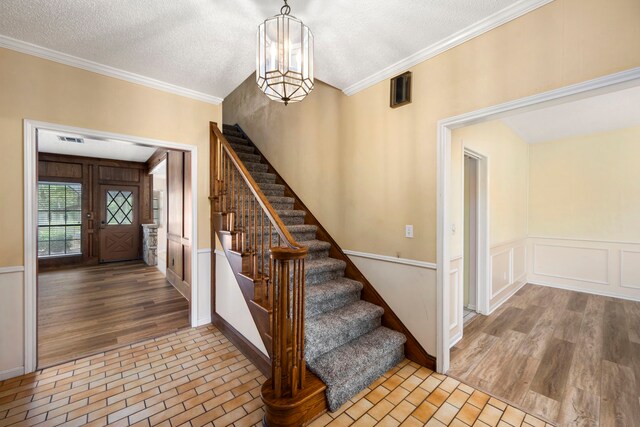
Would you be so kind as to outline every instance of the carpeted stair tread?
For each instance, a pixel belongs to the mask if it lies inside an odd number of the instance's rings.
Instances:
[[[295,199],[291,197],[279,196],[267,196],[268,200],[272,203],[288,203],[293,204],[295,201]]]
[[[263,186],[260,184],[267,183],[275,183],[276,177],[276,175],[272,173],[256,172],[255,172],[251,174],[255,181],[261,186]]]
[[[249,140],[245,139],[247,138],[230,135],[226,135],[226,138],[229,143],[233,144],[244,145],[248,146],[251,145]]]
[[[403,346],[407,339],[403,334],[384,327],[379,327],[309,362],[309,368],[324,381],[327,386],[327,396],[330,411],[335,411],[351,397],[364,389],[383,374],[404,359]]]
[[[253,173],[254,171],[261,172],[267,172],[268,170],[268,165],[266,164],[261,163],[257,162],[250,162],[242,160],[245,166],[250,173]]]
[[[251,162],[260,163],[262,159],[261,155],[241,152],[237,152],[238,157],[246,164],[246,162]]]
[[[313,260],[309,260],[305,262],[305,274],[309,275],[310,274],[333,271],[343,269],[346,267],[346,263],[344,261],[328,257]]]
[[[362,300],[355,302],[331,311],[320,314],[305,322],[305,359],[310,362],[328,352],[352,340],[377,328],[381,325],[381,317],[385,311],[380,307]]]
[[[306,211],[302,210],[284,209],[276,209],[276,213],[280,216],[285,225],[299,225],[304,224],[304,220],[306,215]]]
[[[362,283],[343,277],[312,286],[308,286],[305,291],[305,317],[309,319],[326,312],[331,311],[352,303],[360,299],[360,293],[363,287]]]
[[[331,244],[328,242],[315,239],[314,240],[304,241],[297,242],[304,246],[307,246],[309,252],[323,251],[327,251],[331,248]],[[296,211],[296,212],[300,212],[301,211]]]
[[[244,145],[240,144],[230,143],[230,145],[236,153],[242,152],[252,154],[254,153],[254,149],[252,146],[248,145]]]

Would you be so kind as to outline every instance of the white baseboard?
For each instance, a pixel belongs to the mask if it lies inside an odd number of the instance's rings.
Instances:
[[[211,323],[211,316],[207,316],[197,320],[196,327],[209,324]]]
[[[451,340],[449,348],[451,348],[454,346],[462,339],[463,335],[463,331],[461,330],[453,336],[452,335]]]
[[[635,297],[631,296],[623,295],[613,292],[608,292],[600,290],[586,289],[582,287],[548,282],[539,280],[529,280],[528,283],[530,284],[549,287],[554,288],[585,293],[602,296],[610,297],[627,300],[640,302],[640,297]]]
[[[519,290],[526,284],[531,283],[526,280],[521,281],[523,282],[517,284],[511,291],[502,298],[495,304],[492,306],[488,314],[486,315],[490,315],[494,312],[503,304],[507,301]]]
[[[19,376],[24,374],[24,367],[16,367],[18,368],[14,368],[6,370],[0,371],[0,381]]]

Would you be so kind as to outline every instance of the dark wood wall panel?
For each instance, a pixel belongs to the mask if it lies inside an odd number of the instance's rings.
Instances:
[[[82,163],[69,163],[53,161],[38,161],[39,172],[44,176],[54,178],[80,179],[83,175],[83,167]]]
[[[39,268],[46,269],[67,266],[97,264],[99,259],[100,204],[101,198],[100,185],[118,184],[138,187],[139,201],[139,215],[140,223],[153,223],[152,202],[153,183],[145,163],[132,162],[45,153],[38,153],[38,176],[40,181],[63,182],[78,182],[82,184],[82,255],[54,258],[39,259]],[[143,234],[140,229],[140,239]]]
[[[168,245],[167,270],[167,279],[190,301],[192,279],[191,275],[192,257],[192,206],[191,183],[191,154],[177,151],[169,151],[167,155],[168,221],[167,233]]]
[[[140,169],[128,167],[99,166],[99,179],[103,181],[120,182],[136,182],[136,183],[140,181]]]

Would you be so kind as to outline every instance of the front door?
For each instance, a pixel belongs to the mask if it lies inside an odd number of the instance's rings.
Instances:
[[[107,262],[131,260],[140,258],[139,253],[141,235],[138,214],[139,208],[138,187],[129,186],[100,185],[100,192],[101,205],[100,210],[100,230],[99,234],[100,246],[100,262]]]

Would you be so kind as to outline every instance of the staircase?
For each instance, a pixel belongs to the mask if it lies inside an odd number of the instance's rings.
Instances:
[[[302,349],[306,366],[322,381],[315,383],[312,377],[309,384],[323,384],[329,411],[335,411],[344,403],[405,358],[405,344],[409,337],[409,357],[419,363],[433,367],[435,360],[425,352],[366,280],[284,182],[239,127],[223,125],[224,137],[218,136],[220,148],[216,152],[218,165],[224,156],[225,144],[229,156],[238,160],[241,176],[243,168],[251,177],[243,181],[232,173],[233,165],[220,166],[227,182],[226,200],[221,201],[223,191],[214,188],[213,193],[218,193],[218,205],[214,212],[214,227],[223,241],[230,247],[228,254],[239,259],[236,263],[239,282],[267,349],[282,349],[282,354],[292,354]],[[274,300],[285,293],[269,289],[269,279],[275,276],[282,282],[304,279],[298,291],[289,287],[290,301],[301,300],[301,308],[295,308],[289,303],[283,303],[278,314],[274,314]],[[280,325],[288,325],[295,320],[295,309],[301,316],[299,330],[290,329],[295,337],[280,339],[280,344],[274,345],[273,333],[277,328],[273,319],[281,319]],[[245,184],[256,185],[260,191],[255,190],[256,200],[262,195],[268,202],[263,203],[266,211],[272,210],[274,223],[266,227],[263,212],[257,213],[255,200],[240,188]],[[300,269],[278,267],[274,260],[282,246],[299,258]],[[294,349],[293,341],[300,339],[301,334],[304,340]],[[219,174],[212,181],[222,181]],[[278,222],[284,229],[278,233]],[[274,361],[274,350],[269,354]]]

